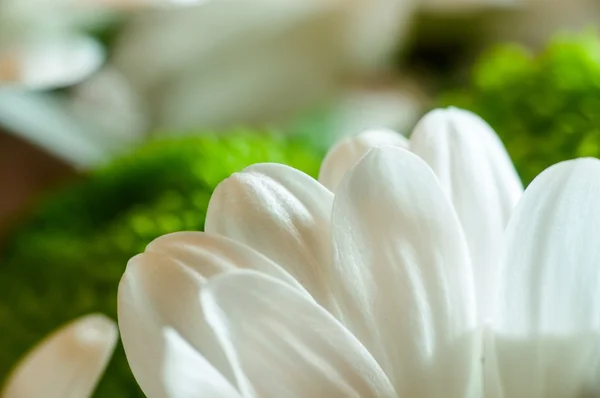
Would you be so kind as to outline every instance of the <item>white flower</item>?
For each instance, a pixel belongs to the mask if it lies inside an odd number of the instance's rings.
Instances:
[[[134,19],[120,36],[111,58],[113,65],[123,73],[146,103],[147,111],[152,114],[155,128],[181,130],[203,127],[219,127],[268,121],[281,121],[298,111],[327,101],[349,82],[387,64],[401,37],[405,36],[417,2],[412,0],[221,0],[206,2],[188,9],[145,13]]]
[[[138,383],[148,397],[270,397],[569,398],[596,397],[600,392],[600,247],[597,240],[600,229],[600,161],[585,159],[563,162],[544,171],[524,193],[500,140],[480,118],[463,110],[434,110],[421,121],[409,141],[388,131],[370,131],[335,147],[324,162],[320,178],[333,192],[303,173],[283,165],[259,163],[233,175],[218,186],[209,205],[205,232],[182,232],[158,238],[129,263],[119,288],[119,321],[126,354]]]
[[[178,8],[202,1],[201,0],[16,0],[2,0],[0,4],[0,90],[8,87],[24,89],[44,90],[73,85],[82,81],[98,70],[105,59],[105,52],[99,42],[84,32],[108,25],[118,17],[123,18],[123,11],[146,10],[156,8]]]
[[[45,90],[72,85],[85,79],[100,67],[104,59],[104,51],[98,42],[92,38],[77,34],[64,34],[60,33],[49,36],[15,37],[10,43],[0,47],[0,90],[11,88],[34,90]]]
[[[13,88],[32,90],[44,90],[76,84],[86,78],[99,68],[105,58],[104,50],[98,41],[82,32],[82,28],[97,24],[98,9],[91,18],[91,12],[85,12],[80,3],[74,0],[5,0],[0,3],[0,89]]]
[[[23,359],[14,370],[0,394],[4,398],[83,398],[90,397],[113,352],[118,336],[116,325],[113,321],[102,315],[94,314],[79,318],[64,326],[45,339],[28,354]]]

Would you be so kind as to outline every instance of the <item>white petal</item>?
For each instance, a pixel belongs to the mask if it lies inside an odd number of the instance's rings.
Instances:
[[[118,311],[119,325],[124,348],[131,369],[143,392],[150,398],[158,398],[169,397],[174,388],[173,373],[165,368],[165,361],[172,363],[175,369],[179,363],[193,362],[203,363],[204,372],[195,374],[183,373],[179,374],[179,378],[194,377],[186,382],[178,379],[177,383],[185,383],[184,391],[190,386],[194,386],[196,396],[213,396],[207,393],[213,391],[228,391],[232,389],[232,372],[223,352],[211,331],[206,325],[202,309],[198,299],[204,281],[196,271],[164,255],[157,253],[150,253],[132,258],[128,264],[119,286],[118,299]],[[196,352],[188,352],[177,349],[165,334],[165,330],[175,330]],[[221,378],[213,378],[211,374],[222,374]]]
[[[456,216],[430,168],[415,155],[403,149],[389,147],[373,149],[345,177],[336,194],[332,219],[335,258],[339,282],[333,285],[345,325],[363,342],[391,378],[400,397],[464,397],[469,386],[476,351],[474,330],[476,326],[473,283],[467,248]]]
[[[331,302],[327,270],[331,261],[330,226],[330,218],[333,194],[309,176],[290,167],[278,164],[257,164],[233,175],[218,186],[212,196],[208,207],[205,228],[206,232],[220,234],[249,246],[266,256],[282,267],[298,280],[317,301],[326,306]]]
[[[452,202],[463,228],[471,256],[475,279],[478,308],[478,316],[482,319],[489,316],[499,253],[501,249],[505,229],[513,209],[522,194],[523,188],[514,168],[500,140],[488,124],[476,115],[470,112],[453,108],[435,110],[427,114],[416,127],[411,138],[411,150],[427,162],[438,178],[444,191]]]
[[[338,322],[325,310],[284,283],[255,272],[225,274],[212,279],[202,293],[202,302],[209,321],[232,360],[238,362],[242,372],[237,376],[244,381],[244,397],[284,397],[288,398],[321,397],[335,398],[358,397],[397,397],[392,387],[382,370],[363,346]]]
[[[581,398],[594,398],[600,396],[600,389],[598,383],[598,373],[592,375],[592,371],[598,371],[593,366],[597,361],[599,352],[598,347],[600,336],[596,335],[585,335],[581,334],[570,338],[548,335],[529,338],[517,338],[496,332],[494,344],[494,355],[497,363],[489,363],[486,357],[486,366],[494,366],[497,373],[490,381],[490,375],[486,373],[485,385],[495,385],[500,387],[497,391],[486,389],[486,398],[562,398],[566,397]]]
[[[218,274],[249,268],[281,280],[296,289],[308,299],[313,299],[297,281],[275,263],[250,248],[224,237],[201,232],[180,232],[162,236],[147,246],[146,252],[135,257],[129,263],[119,289],[119,319],[123,341],[130,364],[139,383],[147,395],[164,396],[169,390],[167,383],[173,378],[164,376],[163,364],[168,352],[169,342],[163,328],[170,328],[196,350],[189,358],[183,356],[173,363],[175,368],[190,361],[204,362],[207,369],[213,364],[214,370],[205,370],[205,374],[223,372],[226,379],[233,380],[229,364],[206,324],[197,298],[206,280]],[[208,376],[204,379],[194,379],[179,382],[184,392],[197,387],[197,393],[213,396],[207,392],[214,387],[226,391],[231,388],[221,383],[213,387]],[[180,377],[185,378],[189,374],[181,372]]]
[[[100,67],[105,57],[103,48],[94,38],[72,34],[59,36],[53,35],[43,37],[37,36],[29,37],[24,39],[14,38],[12,47],[6,48],[0,48],[0,87],[13,87],[30,89],[43,90],[72,85],[81,81],[88,77]]]
[[[558,164],[547,169],[531,183],[514,213],[506,232],[506,247],[502,257],[497,309],[494,321],[502,382],[506,397],[554,397],[597,396],[600,392],[597,388],[592,395],[584,395],[590,368],[597,364],[600,339],[600,248],[598,241],[600,229],[600,161],[593,159],[579,159]],[[511,368],[516,362],[520,363],[517,376]]]
[[[303,287],[286,271],[263,255],[252,249],[228,238],[203,232],[178,232],[159,237],[149,244],[146,249],[146,254],[159,253],[169,257],[197,272],[200,279],[207,279],[220,273],[234,271],[246,268],[259,271],[281,280],[307,294]]]
[[[395,131],[384,129],[369,130],[357,135],[358,136],[348,138],[340,142],[329,151],[322,164],[319,174],[319,181],[332,191],[335,191],[346,172],[352,168],[370,149],[381,146],[395,146],[404,148],[408,148],[409,144],[407,139],[403,136]]]
[[[163,333],[165,346],[163,375],[166,389],[166,396],[176,398],[202,398],[206,397],[217,398],[240,398],[240,394],[235,389],[213,366],[173,329],[166,327]]]
[[[26,356],[14,371],[0,395],[4,398],[29,398],[33,397],[56,398],[70,397],[75,398],[90,397],[103,372],[113,352],[118,336],[117,328],[113,321],[102,315],[94,314],[77,319],[55,332],[43,341]]]

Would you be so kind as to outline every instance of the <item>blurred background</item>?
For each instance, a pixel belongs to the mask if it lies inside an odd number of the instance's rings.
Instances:
[[[62,323],[82,314],[100,311],[116,319],[116,287],[128,259],[158,235],[179,230],[202,230],[209,195],[220,180],[252,163],[266,161],[284,162],[316,176],[325,149],[338,139],[370,127],[388,127],[407,135],[419,117],[434,106],[458,106],[473,110],[485,118],[502,137],[525,184],[548,165],[567,158],[600,155],[600,35],[600,0],[0,0],[0,328],[0,385],[16,360],[36,341]],[[95,396],[142,396],[128,371],[123,353],[117,352]]]

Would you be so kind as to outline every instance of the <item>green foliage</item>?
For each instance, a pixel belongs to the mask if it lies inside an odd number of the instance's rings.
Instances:
[[[523,180],[527,184],[546,167],[562,160],[583,156],[600,157],[600,38],[593,32],[556,36],[540,54],[534,55],[518,45],[502,45],[481,56],[472,73],[469,89],[465,92],[449,93],[442,97],[443,105],[453,105],[473,110],[491,124],[504,142]]]
[[[13,234],[0,259],[0,353],[0,375],[5,375],[22,354],[46,334],[64,322],[89,312],[102,312],[116,319],[116,295],[117,285],[129,258],[144,250],[145,245],[158,236],[180,230],[202,230],[208,201],[215,186],[230,174],[256,162],[276,162],[289,164],[316,177],[321,157],[302,143],[242,132],[225,137],[199,136],[173,140],[155,141],[99,170],[93,172],[86,178],[52,193],[39,203]],[[95,396],[100,397],[137,397],[142,395],[129,371],[121,348],[119,348]]]

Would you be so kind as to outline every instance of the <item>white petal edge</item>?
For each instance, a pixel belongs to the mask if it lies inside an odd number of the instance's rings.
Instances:
[[[409,141],[402,135],[392,130],[384,129],[376,129],[374,130],[368,130],[353,137],[348,138],[335,145],[328,153],[321,165],[318,180],[327,188],[334,192],[345,174],[349,170],[371,149],[381,146],[394,146],[404,148],[409,148]]]
[[[321,396],[331,398],[362,397],[397,397],[386,376],[365,348],[338,322],[325,310],[282,282],[255,272],[243,272],[221,275],[209,281],[201,297],[207,318],[232,362],[237,362],[241,371],[237,378],[244,380],[244,397],[277,397],[296,398]]]
[[[121,337],[129,365],[135,378],[145,395],[151,398],[171,398],[170,394],[176,387],[169,369],[176,369],[186,363],[195,363],[202,364],[203,374],[180,373],[178,381],[184,392],[190,386],[195,386],[198,396],[203,396],[212,391],[231,391],[235,385],[230,365],[210,329],[206,325],[202,309],[198,301],[198,297],[205,282],[196,271],[160,253],[153,253],[151,257],[140,255],[131,259],[119,284],[118,297],[118,319]],[[172,329],[180,338],[185,340],[189,350],[180,350],[182,345],[172,340],[173,336],[165,332]],[[166,363],[170,364],[172,368],[165,368]],[[193,379],[183,381],[187,376]]]
[[[173,398],[201,398],[205,397],[216,398],[241,398],[239,392],[200,354],[183,338],[174,329],[166,327],[163,332],[165,347],[163,370],[164,383],[166,392],[165,396]]]
[[[332,285],[345,324],[370,351],[391,379],[399,396],[416,396],[424,398],[463,397],[477,378],[478,350],[473,283],[468,253],[457,217],[430,168],[414,154],[400,148],[383,147],[372,150],[346,175],[336,194],[332,218],[332,225],[337,283]]]
[[[598,396],[600,387],[589,382],[590,371],[597,366],[600,355],[600,246],[597,239],[600,234],[600,163],[597,159],[578,159],[557,164],[544,171],[531,183],[514,212],[507,229],[505,250],[502,256],[497,305],[493,326],[495,334],[499,373],[505,397],[549,398],[571,396]]]
[[[47,398],[84,397],[91,396],[113,352],[118,336],[116,325],[113,321],[103,315],[97,314],[92,314],[77,319],[59,329],[44,340],[29,353],[23,359],[14,370],[0,395],[4,398],[42,397]]]
[[[208,374],[222,374],[221,379],[233,384],[235,383],[230,365],[210,330],[206,325],[203,313],[197,298],[206,281],[218,274],[249,268],[281,280],[294,288],[308,299],[313,300],[299,283],[280,267],[264,256],[248,247],[224,237],[201,232],[178,232],[159,237],[148,245],[145,252],[131,259],[119,287],[119,320],[124,347],[133,372],[144,392],[151,397],[169,396],[167,392],[174,389],[171,377],[165,378],[163,366],[169,346],[174,340],[166,340],[174,334],[165,334],[164,329],[172,329],[194,352],[188,350],[172,361],[174,369],[189,361],[203,363],[205,378],[187,380],[192,374],[184,372],[180,374],[179,383],[184,392],[194,387],[207,396],[213,387],[228,392],[232,387],[220,382],[212,386]],[[178,348],[180,344],[172,346]]]
[[[235,271],[242,269],[252,269],[269,275],[289,284],[308,296],[306,290],[286,271],[268,258],[249,247],[225,237],[204,232],[188,231],[168,234],[156,239],[146,247],[145,255],[152,257],[155,253],[167,256],[194,271],[204,280],[221,273]]]
[[[411,150],[428,163],[436,175],[445,193],[451,201],[461,222],[471,256],[475,280],[479,319],[489,318],[493,306],[492,302],[497,269],[497,262],[501,251],[505,228],[512,212],[523,192],[522,184],[501,141],[491,127],[480,117],[468,111],[455,108],[433,110],[423,117],[414,130],[410,139]]]
[[[332,311],[332,301],[327,272],[331,262],[330,219],[333,194],[311,177],[302,172],[285,165],[268,163],[251,166],[225,180],[215,189],[208,206],[205,228],[206,232],[221,235],[246,245],[261,253],[279,265],[292,275],[320,304]]]
[[[3,64],[15,70],[3,80],[0,75],[0,87],[4,88],[8,87],[41,90],[45,90],[72,85],[84,80],[100,68],[105,58],[105,53],[100,43],[91,37],[84,36],[77,34],[69,34],[60,36],[34,37],[21,40],[17,38],[12,47],[0,49],[0,70]]]

